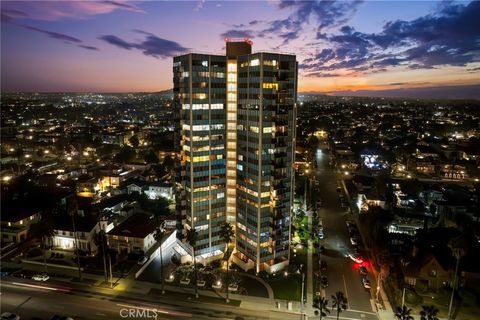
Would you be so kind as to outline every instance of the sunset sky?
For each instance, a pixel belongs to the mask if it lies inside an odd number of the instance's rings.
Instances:
[[[161,91],[172,87],[172,57],[190,51],[224,54],[224,37],[239,38],[248,37],[252,39],[254,51],[277,51],[297,54],[300,70],[299,91],[329,92],[355,90],[376,90],[480,84],[480,1],[339,1],[206,1],[71,1],[33,2],[21,1],[1,1],[1,91],[78,91],[103,92]]]

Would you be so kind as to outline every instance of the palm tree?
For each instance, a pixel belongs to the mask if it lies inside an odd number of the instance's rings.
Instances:
[[[328,306],[329,300],[324,297],[319,297],[321,298],[316,298],[313,303],[313,307],[319,309],[315,311],[315,315],[316,314],[318,313],[320,316],[320,320],[322,320],[322,318],[327,316],[327,312],[329,315],[330,311],[328,308]]]
[[[157,242],[160,243],[159,249],[161,266],[160,268],[160,272],[162,288],[162,294],[166,293],[165,292],[164,283],[164,276],[163,271],[164,267],[163,262],[162,241],[162,239],[165,233],[163,228],[159,227],[157,227],[154,237]]]
[[[401,307],[397,307],[395,314],[396,319],[401,320],[411,320],[415,319],[410,315],[412,311],[412,310],[405,306]]]
[[[195,247],[196,243],[197,233],[194,229],[191,229],[187,230],[186,238],[188,242],[192,249],[192,253],[194,270],[194,276],[195,294],[196,299],[200,296],[198,294],[197,279],[196,261],[195,256]]]
[[[420,312],[421,320],[439,320],[439,318],[437,316],[437,315],[439,311],[436,307],[432,305],[433,306],[422,306],[422,311]]]
[[[44,265],[45,273],[47,273],[46,250],[46,242],[54,236],[54,231],[52,221],[45,216],[42,216],[41,220],[35,223],[30,226],[30,232],[36,237],[40,239],[42,248],[43,254]]]
[[[228,252],[228,246],[232,239],[234,235],[233,229],[232,225],[226,222],[222,227],[220,232],[220,236],[224,241],[226,245],[225,254],[229,253]],[[228,296],[229,292],[228,288],[229,282],[229,257],[227,257],[227,263],[226,284],[227,288],[226,295],[226,301],[228,304],[229,300]]]
[[[332,295],[332,307],[335,308],[336,308],[337,314],[337,320],[339,319],[339,316],[342,311],[347,309],[347,305],[348,301],[343,292],[339,291],[334,294],[336,295]]]

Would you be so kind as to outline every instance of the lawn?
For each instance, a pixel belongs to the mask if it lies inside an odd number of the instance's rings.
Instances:
[[[277,278],[273,279],[267,281],[273,289],[275,299],[290,300],[300,301],[301,297],[301,274],[296,274],[290,276],[286,278],[282,276],[278,276]]]

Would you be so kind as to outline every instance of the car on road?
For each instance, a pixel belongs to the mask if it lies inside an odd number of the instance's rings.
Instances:
[[[360,266],[359,269],[359,273],[362,275],[367,275],[368,272],[366,267],[364,266]]]
[[[1,314],[1,320],[20,320],[20,316],[19,316],[16,314],[8,312],[5,312]]]
[[[349,256],[354,262],[358,263],[362,263],[364,261],[363,257],[362,257],[359,255],[354,254],[350,254]]]
[[[328,278],[326,276],[322,276],[320,280],[320,285],[321,283],[322,288],[325,288],[329,286]]]
[[[370,280],[369,280],[365,277],[362,278],[362,283],[365,289],[369,289],[371,288],[371,284]]]
[[[44,282],[48,280],[49,278],[50,277],[46,274],[35,274],[32,278],[33,280],[38,281]]]
[[[353,246],[357,246],[358,244],[358,238],[354,237],[351,237],[350,239],[351,243]]]
[[[137,263],[138,265],[142,265],[146,263],[149,259],[149,257],[145,255],[143,256],[139,259]]]

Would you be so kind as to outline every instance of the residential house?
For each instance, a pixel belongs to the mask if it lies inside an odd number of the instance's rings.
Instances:
[[[108,243],[109,247],[120,252],[124,251],[129,252],[146,252],[155,244],[155,240],[154,236],[157,225],[153,216],[145,213],[135,213],[108,232]]]

